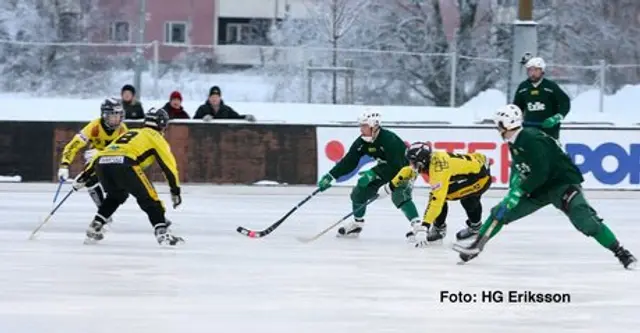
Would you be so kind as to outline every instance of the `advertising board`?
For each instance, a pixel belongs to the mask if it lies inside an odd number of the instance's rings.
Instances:
[[[581,170],[585,179],[583,187],[589,189],[640,190],[640,135],[637,131],[621,129],[564,128],[561,133],[561,142],[566,152]],[[435,150],[454,152],[482,152],[491,160],[491,173],[494,179],[494,188],[508,188],[510,165],[510,156],[507,144],[503,142],[496,129],[488,127],[455,127],[435,126],[423,128],[414,128],[386,127],[398,135],[408,144],[416,141],[431,142]],[[317,127],[318,175],[320,177],[331,169],[346,153],[359,134],[359,129],[355,127]],[[354,185],[358,177],[357,173],[373,167],[377,161],[365,156],[360,161],[356,170],[338,179],[337,183],[341,185]],[[427,186],[426,177],[424,176],[416,182],[416,186]]]

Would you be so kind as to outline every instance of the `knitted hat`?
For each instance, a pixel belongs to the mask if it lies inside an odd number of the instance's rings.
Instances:
[[[221,95],[221,91],[219,87],[218,86],[214,86],[212,87],[211,87],[209,92],[209,96],[216,95]]]
[[[122,87],[121,92],[122,93],[126,91],[130,91],[134,96],[136,94],[136,90],[134,86],[129,84],[127,84]]]
[[[170,95],[170,99],[168,100],[179,99],[181,102],[183,99],[181,93],[178,91],[173,91]]]

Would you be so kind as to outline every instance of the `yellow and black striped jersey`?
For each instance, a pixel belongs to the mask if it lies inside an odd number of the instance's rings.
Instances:
[[[90,165],[87,169],[93,168],[93,165],[98,158],[105,156],[123,156],[145,169],[151,165],[156,160],[159,164],[171,189],[176,189],[180,186],[178,170],[176,161],[169,144],[160,132],[150,128],[131,129],[105,148],[105,149],[98,153]]]
[[[123,122],[116,130],[108,130],[103,127],[101,117],[90,122],[79,132],[71,140],[64,148],[62,155],[61,165],[70,165],[73,161],[79,150],[89,145],[94,148],[100,151],[110,144],[110,143],[128,130],[127,126]]]
[[[446,201],[459,199],[471,193],[476,187],[485,185],[491,180],[486,166],[487,160],[486,156],[480,153],[463,154],[459,154],[444,152],[433,152],[431,158],[428,175],[431,188],[430,197],[427,210],[424,215],[423,221],[429,223],[433,223],[440,214]],[[406,166],[398,172],[391,182],[393,188],[397,187],[407,182],[412,182],[417,178],[418,174],[411,166]]]

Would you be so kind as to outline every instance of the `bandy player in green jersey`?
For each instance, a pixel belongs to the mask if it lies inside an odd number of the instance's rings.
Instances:
[[[523,118],[521,110],[515,105],[508,105],[497,111],[494,120],[503,139],[508,142],[512,160],[512,170],[515,174],[510,183],[508,194],[499,205],[493,208],[490,215],[480,229],[477,239],[469,246],[454,245],[454,250],[460,253],[460,258],[466,262],[476,257],[482,250],[487,241],[498,233],[503,226],[533,213],[539,209],[551,204],[565,214],[576,229],[585,235],[593,238],[602,246],[612,251],[624,267],[629,269],[636,265],[636,258],[620,244],[616,237],[586,200],[580,185],[584,180],[580,171],[563,150],[558,141],[547,134],[535,128],[522,128]]]
[[[329,188],[334,180],[352,172],[357,166],[362,156],[369,156],[377,160],[377,165],[370,169],[361,173],[356,185],[351,192],[352,207],[354,211],[354,220],[346,223],[338,229],[338,236],[353,238],[359,235],[364,225],[365,208],[361,208],[366,202],[377,194],[379,189],[393,179],[396,174],[405,166],[410,165],[405,155],[406,146],[403,140],[393,132],[381,127],[381,114],[373,109],[367,109],[358,119],[360,126],[361,135],[354,141],[346,155],[326,174],[318,181],[318,187],[323,191]],[[416,223],[420,221],[416,207],[412,199],[412,185],[408,182],[392,193],[391,199],[395,206],[400,209],[408,220]]]
[[[544,77],[544,73],[546,65],[543,59],[539,57],[535,57],[528,60],[525,64],[528,78],[519,85],[514,96],[513,104],[519,107],[524,113],[524,127],[536,127],[558,140],[561,122],[568,114],[570,107],[570,99],[566,93],[561,89],[557,83]]]

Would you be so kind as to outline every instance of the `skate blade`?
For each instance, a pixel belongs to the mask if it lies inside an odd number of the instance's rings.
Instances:
[[[636,270],[637,268],[637,261],[635,261],[633,262],[626,267],[627,270]]]
[[[346,235],[340,234],[336,234],[336,238],[343,239],[355,239],[359,238],[360,233],[353,234],[353,233],[351,234],[344,234]]]
[[[91,238],[85,238],[84,242],[82,243],[85,245],[95,245],[99,243],[99,241]]]
[[[476,255],[480,253],[480,250],[476,248],[469,248],[457,243],[455,244],[453,244],[452,249],[457,252],[461,254],[468,255]]]

